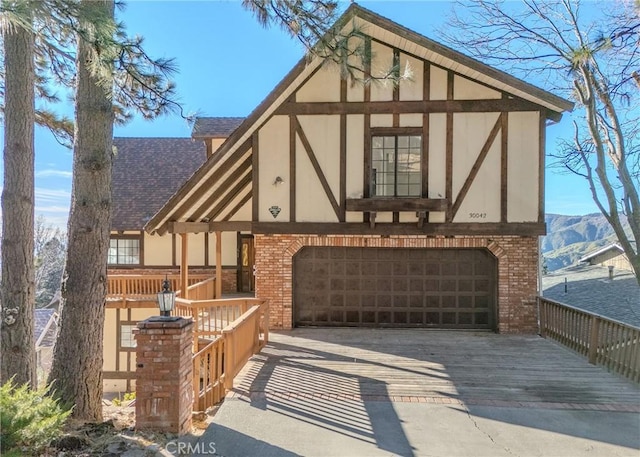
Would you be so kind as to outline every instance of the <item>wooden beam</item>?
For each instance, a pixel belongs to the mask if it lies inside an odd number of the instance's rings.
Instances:
[[[183,218],[190,209],[212,188],[218,185],[219,180],[228,172],[230,168],[236,165],[243,155],[247,152],[251,145],[249,141],[246,141],[223,163],[214,171],[210,177],[205,180],[202,185],[198,186],[198,190],[191,195],[183,204],[170,215],[173,220]]]
[[[395,48],[393,50],[393,70],[395,79],[394,81],[392,97],[393,101],[396,102],[400,101],[400,82],[399,78],[400,74],[400,53],[399,49]],[[393,123],[393,127],[399,127],[400,123],[400,115],[398,111],[393,111],[392,121]]]
[[[259,132],[257,129],[252,135],[251,139],[252,155],[252,221],[259,221]]]
[[[241,163],[236,165],[236,169],[227,176],[222,182],[219,181],[215,183],[214,190],[206,200],[197,207],[197,209],[191,211],[190,219],[199,220],[209,213],[214,203],[226,195],[228,197],[231,188],[239,179],[244,178],[248,171],[249,176],[251,179],[251,173],[250,171],[253,157],[249,156]]]
[[[353,199],[346,199],[346,206],[348,211],[376,211],[380,212],[385,211],[445,211],[448,205],[447,199],[410,198],[393,198],[371,197],[373,198]]]
[[[446,212],[445,217],[446,222],[452,222],[453,218],[452,208],[453,196],[453,127],[454,117],[453,112],[447,112],[446,119],[445,174],[445,198],[448,200],[449,206]],[[447,73],[446,101],[450,103],[453,102],[454,94],[454,76],[453,72],[449,71]]]
[[[347,161],[347,116],[341,113],[340,117],[339,148],[340,146],[339,156],[339,202],[340,212],[339,221],[343,223],[346,219],[346,207],[345,203],[346,199]],[[346,79],[341,79],[340,88],[340,99],[343,103],[347,101],[347,83]]]
[[[210,221],[209,224],[209,231],[239,231],[251,231],[252,227],[252,222],[248,221]]]
[[[494,142],[496,137],[502,126],[502,117],[507,115],[503,112],[498,118],[492,129],[466,179],[453,204],[450,217],[453,220],[478,173],[490,149]]]
[[[538,183],[539,187],[538,192],[538,223],[545,223],[545,172],[546,150],[546,121],[542,112],[540,112],[539,125],[539,135],[538,139],[539,143],[539,150]]]
[[[420,229],[416,223],[378,223],[372,228],[369,223],[315,223],[259,222],[252,225],[253,234],[278,234],[325,235],[432,235],[449,236],[464,235],[491,236],[505,235],[522,236],[537,236],[546,234],[546,226],[537,222],[523,223],[427,223]]]
[[[210,220],[216,219],[227,206],[246,188],[251,184],[251,174],[249,171],[232,189],[228,189],[227,193],[213,209],[208,213],[206,217]]]
[[[372,229],[376,228],[375,227],[375,222],[377,215],[378,214],[374,211],[369,213],[369,227]]]
[[[298,120],[295,118],[295,125],[297,134],[301,141],[309,159],[318,177],[327,197],[332,206],[338,220],[340,219],[340,208],[325,176],[306,136]]]
[[[221,231],[215,231],[216,243],[216,269],[215,292],[215,297],[213,298],[220,299],[222,296],[222,235]]]
[[[205,233],[209,232],[209,224],[205,222],[168,222],[168,229],[169,233],[175,234],[194,233]]]
[[[188,299],[188,233],[181,233],[181,238],[182,242],[181,247],[180,280],[181,298]]]
[[[429,149],[430,127],[430,115],[427,113],[422,113],[422,119],[421,157],[421,195],[424,199],[429,197],[428,189],[429,173]],[[423,61],[423,101],[430,101],[430,65],[427,61]]]
[[[500,206],[501,212],[500,221],[506,224],[508,216],[507,214],[508,210],[508,113],[504,112],[500,115],[501,127],[500,126],[501,133],[501,164],[500,187],[501,191],[500,202]]]
[[[486,100],[421,100],[354,102],[308,102],[284,103],[276,110],[275,115],[321,115],[344,114],[373,114],[450,113],[459,112],[463,113],[480,112],[525,111],[540,111],[540,106],[524,100],[516,99],[488,99]]]
[[[422,135],[422,127],[371,127],[370,130],[372,136],[378,136],[411,135]]]
[[[289,202],[290,222],[296,222],[296,142],[296,119],[294,115],[290,115],[289,118]]]
[[[251,198],[251,192],[248,192],[238,203],[235,207],[233,207],[229,213],[223,218],[223,221],[228,221],[247,203]]]

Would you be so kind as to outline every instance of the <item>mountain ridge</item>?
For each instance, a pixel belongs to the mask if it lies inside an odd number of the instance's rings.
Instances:
[[[609,244],[617,242],[617,238],[612,228],[604,216],[600,213],[593,213],[581,216],[550,214],[545,214],[545,221],[547,225],[547,235],[542,238],[541,249],[547,271],[554,271],[577,263],[581,257]]]

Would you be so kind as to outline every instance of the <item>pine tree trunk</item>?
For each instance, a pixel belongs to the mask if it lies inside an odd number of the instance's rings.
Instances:
[[[88,69],[88,61],[91,57],[91,44],[78,38],[76,105],[74,147],[72,202],[68,228],[68,243],[65,276],[62,287],[62,304],[59,334],[56,344],[52,369],[49,379],[56,381],[55,388],[63,403],[76,405],[72,414],[79,419],[97,421],[102,419],[102,394],[103,332],[106,286],[106,270],[110,228],[113,112],[109,96]],[[85,0],[81,3],[91,3],[93,9],[99,8],[113,15],[113,1]]]
[[[13,376],[16,383],[36,385],[34,334],[33,328],[35,291],[34,286],[34,128],[35,117],[34,96],[34,40],[33,33],[20,27],[11,28],[3,27],[5,78],[4,186],[2,193],[2,277],[1,293],[2,317],[0,324],[1,343],[0,382],[4,383]]]

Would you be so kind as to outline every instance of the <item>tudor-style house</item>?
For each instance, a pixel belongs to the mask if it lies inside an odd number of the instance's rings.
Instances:
[[[375,326],[491,329],[500,332],[537,332],[536,293],[539,236],[545,234],[544,213],[545,130],[548,123],[557,122],[572,103],[435,42],[352,3],[339,22],[347,30],[355,25],[362,35],[352,38],[354,46],[361,43],[372,56],[360,79],[378,76],[396,64],[412,73],[396,85],[343,80],[334,65],[303,58],[246,119],[204,118],[197,121],[192,139],[117,139],[116,184],[127,196],[118,200],[114,221],[131,220],[131,224],[114,225],[111,264],[113,273],[168,271],[180,276],[176,287],[190,283],[190,274],[216,274],[219,291],[254,291],[257,297],[269,299],[271,326],[284,329],[300,326]],[[169,162],[175,188],[160,190],[167,183],[144,179],[140,163],[152,164]]]

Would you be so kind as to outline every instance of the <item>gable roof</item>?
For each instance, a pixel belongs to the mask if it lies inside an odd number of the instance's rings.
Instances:
[[[205,142],[188,138],[130,138],[116,137],[113,143],[117,151],[113,162],[112,179],[112,199],[113,209],[111,229],[120,231],[129,230],[142,230],[145,224],[206,160]]]
[[[614,250],[619,252],[620,254],[624,253],[624,249],[620,245],[616,243],[612,243],[602,248],[584,256],[580,258],[578,262],[586,262],[606,252]]]
[[[432,40],[356,4],[352,3],[334,27],[341,30],[349,21],[358,19],[364,22],[363,34],[384,37],[390,33],[402,37],[401,42],[393,43],[399,50],[415,54],[418,47],[424,50],[419,56],[444,68],[448,68],[460,74],[513,94],[524,99],[546,108],[551,112],[558,114],[573,109],[573,103],[467,56]],[[272,91],[230,135],[220,147],[179,191],[150,219],[144,229],[151,233],[156,232],[163,233],[167,231],[168,222],[184,218],[183,206],[187,201],[201,208],[202,198],[198,199],[193,195],[203,186],[211,184],[211,176],[216,170],[220,170],[232,155],[237,161],[239,149],[244,149],[252,134],[260,128],[276,110],[322,63],[321,58],[315,58],[310,61],[304,56]],[[174,208],[182,207],[174,218]],[[185,219],[195,221],[196,217]],[[244,193],[248,187],[243,186]],[[227,201],[232,199],[226,195]]]
[[[243,117],[199,117],[196,118],[192,132],[192,138],[198,139],[219,138],[226,138],[238,128],[245,118]]]
[[[51,309],[34,309],[34,339],[36,348],[40,346],[52,347],[54,341],[50,341],[55,338],[55,334],[49,335],[56,332],[49,332],[54,323],[54,322],[57,317],[55,310]]]

